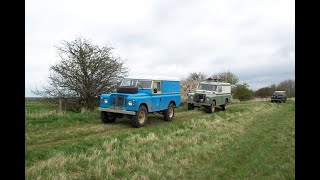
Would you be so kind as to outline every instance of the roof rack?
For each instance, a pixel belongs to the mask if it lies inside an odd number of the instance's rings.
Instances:
[[[219,78],[207,78],[206,81],[211,82],[215,82],[228,83],[227,81],[221,81],[221,79]]]
[[[221,79],[213,78],[215,79],[211,78],[207,78],[206,82],[207,81],[220,82]]]
[[[220,77],[219,79],[217,78],[209,78],[207,79],[206,80],[206,81],[213,82],[224,82],[226,81],[221,81]]]

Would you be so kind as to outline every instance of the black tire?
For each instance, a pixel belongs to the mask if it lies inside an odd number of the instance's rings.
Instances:
[[[113,113],[104,112],[106,111],[101,111],[100,115],[101,117],[102,122],[105,123],[114,123],[116,121],[116,117],[111,114]]]
[[[223,111],[227,109],[228,105],[228,100],[226,98],[225,103],[225,104],[221,106]]]
[[[163,114],[164,116],[164,120],[167,121],[172,121],[174,116],[174,110],[175,112],[173,103],[171,103],[167,106],[169,107],[165,110],[164,110]]]
[[[194,105],[190,103],[188,103],[188,110],[194,110]]]
[[[121,87],[117,87],[116,92],[119,93],[123,93],[134,94],[138,93],[138,87],[132,86],[119,86]]]
[[[147,108],[143,105],[142,104],[139,108],[139,109],[136,114],[136,116],[135,114],[132,118],[132,126],[138,128],[144,126],[145,122],[146,124],[147,118],[147,112],[148,114]]]
[[[209,107],[209,113],[214,113],[215,109],[216,103],[214,100],[211,105],[211,107]]]

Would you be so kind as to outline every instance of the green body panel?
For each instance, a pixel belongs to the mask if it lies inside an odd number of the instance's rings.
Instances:
[[[215,101],[217,106],[224,105],[226,101],[226,99],[229,103],[231,99],[231,94],[216,94],[212,96],[210,96],[206,95],[206,100],[203,102],[197,102],[193,99],[191,95],[188,95],[188,103],[191,103],[195,105],[196,106],[211,106],[212,102]]]

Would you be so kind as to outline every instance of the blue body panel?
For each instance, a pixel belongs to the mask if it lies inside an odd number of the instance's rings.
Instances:
[[[163,80],[161,81],[162,83],[162,94],[171,93],[175,93],[180,94],[180,82],[178,81],[169,81]]]
[[[120,93],[102,94],[100,97],[100,107],[105,108],[112,108],[116,107],[122,110],[131,111],[138,111],[140,105],[144,104],[147,108],[149,113],[154,112],[166,110],[168,107],[169,103],[173,103],[176,107],[180,106],[181,102],[180,89],[180,81],[172,81],[162,80],[161,83],[161,94],[154,94],[151,89],[138,89],[138,93],[134,94]],[[134,101],[132,106],[128,105],[128,101]],[[106,104],[104,99],[108,99],[108,103]],[[118,101],[121,101],[120,106]]]

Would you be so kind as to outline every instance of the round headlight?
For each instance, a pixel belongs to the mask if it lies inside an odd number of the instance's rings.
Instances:
[[[193,99],[193,96],[191,94],[190,98]]]
[[[108,99],[104,99],[104,103],[108,104],[106,103],[108,103]]]
[[[130,101],[128,101],[128,105],[131,106],[133,105],[133,103],[130,99]]]

